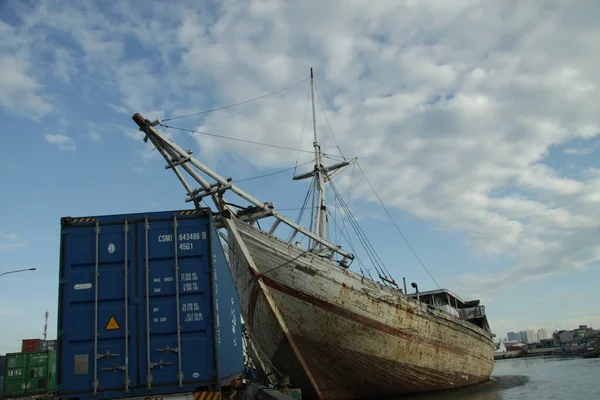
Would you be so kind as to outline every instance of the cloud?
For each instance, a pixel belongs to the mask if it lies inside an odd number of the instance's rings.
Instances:
[[[58,47],[54,49],[54,58],[53,71],[54,75],[64,83],[70,83],[72,76],[76,75],[77,71],[74,58],[70,51],[63,47]]]
[[[6,62],[23,91],[9,90],[0,95],[0,105],[17,108],[12,98],[27,92],[27,107],[50,111],[35,75],[21,75],[28,71],[26,51],[45,28],[64,36],[69,48],[55,53],[54,75],[66,83],[76,75],[86,80],[85,92],[104,94],[106,112],[116,111],[121,125],[123,115],[141,112],[149,120],[215,108],[270,93],[307,78],[310,66],[315,68],[317,87],[317,128],[325,153],[339,155],[337,143],[346,156],[359,156],[359,163],[386,204],[462,236],[475,254],[487,261],[504,257],[513,261],[510,267],[457,276],[455,283],[465,292],[493,293],[508,286],[596,265],[600,257],[600,245],[594,241],[600,226],[595,217],[600,201],[600,179],[593,174],[567,175],[549,156],[555,153],[580,154],[587,152],[572,143],[595,138],[599,131],[595,94],[600,84],[594,38],[600,33],[593,16],[600,14],[600,2],[583,0],[575,8],[562,1],[493,3],[473,0],[417,2],[237,2],[230,0],[199,10],[190,2],[173,7],[163,2],[123,3],[109,9],[87,0],[73,7],[57,1],[44,1],[39,8],[20,7],[21,33],[5,27],[23,42],[24,52]],[[312,131],[307,82],[280,93],[224,111],[168,122],[176,126],[292,148],[312,149]],[[211,160],[240,159],[255,167],[288,167],[296,152],[219,139],[204,135],[193,135],[201,158]],[[353,204],[367,208],[378,202],[365,181],[353,180]],[[46,139],[64,149],[75,149],[68,135],[46,135]],[[121,132],[140,142],[140,134],[128,118]],[[140,143],[139,156],[154,163],[156,154]],[[340,177],[338,189],[346,190],[350,180]],[[580,165],[582,172],[594,166]],[[327,119],[320,111],[322,103]]]
[[[564,151],[565,154],[582,155],[590,154],[591,153],[597,150],[600,145],[600,142],[592,142],[594,143],[589,143],[588,142],[587,147],[579,147],[581,148],[574,147],[566,148]]]
[[[565,153],[568,154],[583,155],[591,153],[594,149],[592,148],[585,148],[581,149],[573,148],[569,148],[564,150]]]
[[[52,109],[52,105],[41,96],[42,85],[31,73],[31,64],[26,50],[30,44],[12,27],[0,19],[0,69],[2,73],[0,77],[0,106],[12,112],[22,115],[36,118],[48,114]]]
[[[76,147],[75,142],[69,137],[65,135],[59,134],[45,134],[44,137],[47,142],[57,146],[61,151],[75,151]]]
[[[88,134],[89,137],[92,141],[97,142],[101,140],[102,138],[102,137],[98,132],[94,131],[89,131]]]
[[[12,250],[25,247],[25,244],[19,236],[13,233],[8,233],[0,232],[0,250],[5,251]]]

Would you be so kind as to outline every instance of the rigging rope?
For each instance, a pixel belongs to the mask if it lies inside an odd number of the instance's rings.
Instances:
[[[328,119],[325,112],[322,102],[315,84],[315,91],[321,107],[323,114],[328,126],[330,132],[333,138],[334,142],[344,161],[346,161],[346,159],[341,150],[336,139]]]
[[[296,151],[305,153],[314,154],[314,150],[312,151],[305,150],[283,146],[260,142],[237,138],[205,132],[200,131],[196,131],[192,129],[177,127],[160,123],[162,124],[159,125],[165,128],[178,130],[188,132],[194,134],[198,134],[225,139],[263,146],[268,147],[272,147],[285,150]],[[329,158],[335,160],[340,160],[340,157],[324,153],[323,157]]]
[[[308,190],[297,218],[295,222],[299,225],[306,209],[307,204],[314,186],[313,183],[315,178],[313,175],[313,178]],[[292,230],[289,235],[288,238],[288,242],[291,241],[294,234],[294,231]],[[312,208],[312,211],[314,211],[314,208]]]
[[[301,166],[313,163],[312,159],[311,161],[306,162],[296,166],[284,169],[270,173],[253,177],[235,180],[232,181],[237,183],[242,182],[258,179],[271,176],[285,172],[292,170],[294,170],[299,166]]]
[[[390,219],[406,243],[413,254],[417,259],[420,264],[425,270],[439,289],[440,287],[439,285],[427,268],[412,246],[411,245],[406,237],[393,218],[370,182],[367,177],[362,168],[358,162],[356,162],[363,176],[372,190],[380,204],[383,208]]]
[[[359,264],[359,269],[362,275],[366,277],[366,275],[365,270],[369,272],[368,273],[370,278],[373,279],[370,274],[370,270],[365,265],[357,253],[353,244],[350,238],[350,236],[347,228],[345,228],[347,233],[348,233],[348,236],[345,235],[343,231],[339,226],[337,222],[334,219],[334,223],[338,229],[343,239],[345,239]],[[331,216],[331,213],[328,209],[327,211]],[[343,218],[342,221],[344,221]],[[364,267],[365,271],[363,268]]]
[[[310,91],[309,89],[306,105],[305,112],[301,134],[300,140],[298,148],[300,149],[302,144],[303,136],[306,123],[306,119],[308,111],[309,102],[310,98]],[[298,152],[296,163],[296,167],[298,164],[300,156],[300,152]],[[294,169],[294,176],[296,173],[296,169]]]
[[[280,93],[284,91],[292,88],[308,81],[311,78],[308,78],[303,80],[292,85],[288,86],[276,91],[247,100],[241,102],[235,103],[220,107],[203,111],[198,112],[180,116],[168,118],[162,121],[167,121],[205,114],[217,111],[226,109],[245,104],[255,101]]]
[[[351,212],[340,193],[332,182],[330,180],[330,184],[341,205],[356,233],[367,254],[377,271],[386,278],[390,278],[392,277],[368,239],[366,235]]]

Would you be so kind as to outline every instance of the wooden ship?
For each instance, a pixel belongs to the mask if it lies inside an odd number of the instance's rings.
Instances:
[[[199,206],[202,199],[211,199],[239,296],[242,316],[248,330],[255,356],[268,376],[288,376],[292,386],[302,388],[303,397],[325,400],[376,398],[459,387],[488,380],[493,368],[493,342],[484,307],[477,301],[464,301],[450,290],[442,289],[419,293],[416,284],[414,294],[400,288],[391,277],[380,273],[378,281],[348,268],[356,255],[327,240],[328,223],[325,184],[357,160],[351,159],[326,167],[317,134],[314,112],[314,81],[311,68],[311,86],[314,136],[314,170],[293,179],[313,179],[315,214],[308,229],[278,212],[273,203],[260,201],[234,184],[235,180],[221,176],[179,146],[156,128],[161,122],[147,120],[137,112],[132,118],[154,147],[163,157],[187,191],[187,201]],[[225,194],[244,200],[248,205],[240,206],[226,200]],[[195,189],[189,184],[190,178],[201,186]],[[263,230],[259,222],[273,221]]]

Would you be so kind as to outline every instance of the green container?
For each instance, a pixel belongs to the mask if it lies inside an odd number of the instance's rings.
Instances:
[[[55,390],[56,378],[56,355],[55,351],[42,351],[44,352],[21,353],[6,354],[6,361],[4,377],[4,390],[3,396],[7,399],[18,397],[24,397],[36,395],[52,394]]]

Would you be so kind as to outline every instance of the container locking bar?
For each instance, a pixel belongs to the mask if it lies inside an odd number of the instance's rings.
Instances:
[[[162,368],[162,366],[172,365],[174,363],[172,362],[166,362],[161,359],[160,359],[158,363],[149,363],[149,367],[152,368],[153,368],[157,367]]]
[[[101,359],[105,358],[109,359],[112,357],[117,357],[121,355],[117,353],[111,353],[108,349],[105,354],[98,354],[96,357],[96,359]]]
[[[147,387],[149,391],[152,387],[152,383],[153,377],[151,371],[153,363],[151,361],[151,347],[150,314],[150,303],[149,280],[149,233],[150,225],[146,216],[144,225],[145,233],[145,275],[146,297],[146,342],[147,346],[146,350],[147,362]]]
[[[120,366],[115,364],[111,367],[107,367],[102,369],[105,371],[125,371],[127,370],[127,366],[125,365]]]
[[[128,237],[130,228],[127,220],[125,220],[124,227],[124,256],[125,260],[124,265],[124,292],[125,306],[124,310],[125,322],[125,330],[124,334],[125,346],[125,362],[124,369],[125,373],[124,380],[124,391],[129,393],[129,386],[130,382],[129,373],[129,367],[128,363],[129,357],[129,337],[128,314],[128,275],[129,271],[128,264]]]
[[[98,374],[98,335],[99,337],[98,328],[98,312],[99,292],[98,288],[99,280],[99,236],[101,231],[99,221],[96,221],[95,234],[95,268],[94,287],[95,291],[94,298],[94,366],[93,389],[93,394],[97,396],[99,387]]]
[[[179,353],[179,348],[170,348],[167,344],[167,347],[163,349],[158,349],[155,351],[160,352],[164,352],[169,353],[171,352],[175,353]]]
[[[175,282],[176,304],[177,345],[177,349],[171,350],[168,345],[164,351],[168,352],[171,351],[176,351],[178,355],[178,375],[177,373],[179,388],[183,387],[182,353],[178,350],[181,349],[181,331],[180,298],[179,270],[178,253],[178,223],[177,216],[173,216],[174,242],[174,249],[175,271]]]

